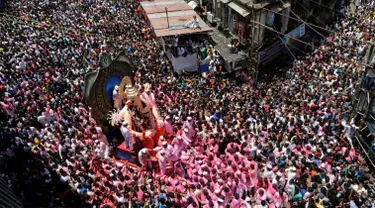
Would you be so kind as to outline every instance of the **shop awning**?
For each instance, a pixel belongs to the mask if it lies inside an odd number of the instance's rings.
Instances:
[[[270,8],[270,10],[274,12],[274,13],[278,13],[284,10],[285,9],[290,7],[291,6],[290,3],[286,3],[281,5],[276,5]]]
[[[189,7],[190,5],[192,9],[196,9],[194,8],[198,7],[198,3],[195,2],[195,1],[191,1],[188,3]]]
[[[220,1],[224,4],[226,4],[232,1],[233,0],[222,0]]]
[[[242,16],[244,17],[248,17],[246,16],[250,15],[250,11],[245,8],[234,2],[231,2],[227,5],[230,7]]]
[[[215,50],[221,55],[224,60],[230,63],[230,62],[242,60],[247,58],[243,55],[239,53],[231,53],[229,48],[228,45],[223,43],[224,44],[221,44],[214,46]]]
[[[140,2],[145,12],[145,14],[155,33],[156,37],[172,36],[188,34],[205,33],[213,30],[208,26],[192,8],[196,2],[190,0],[190,5],[184,1],[174,0],[156,0],[152,2]],[[184,26],[193,20],[195,15],[200,27],[195,29]],[[165,13],[167,7],[168,15]]]

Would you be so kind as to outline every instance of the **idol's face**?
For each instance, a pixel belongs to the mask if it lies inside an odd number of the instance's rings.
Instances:
[[[125,104],[129,107],[133,106],[133,102],[135,101],[132,100],[127,100],[129,101]]]

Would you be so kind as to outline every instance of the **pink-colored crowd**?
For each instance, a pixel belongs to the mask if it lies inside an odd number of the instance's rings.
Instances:
[[[176,75],[164,55],[161,47],[150,35],[149,27],[141,12],[138,1],[43,1],[14,1],[9,12],[15,19],[1,15],[0,26],[0,174],[21,201],[28,207],[167,207],[212,208],[231,207],[235,208],[254,207],[258,208],[289,207],[349,207],[374,207],[375,201],[374,171],[364,160],[363,153],[353,135],[357,128],[355,119],[350,118],[352,93],[363,76],[364,68],[361,63],[366,46],[351,40],[348,36],[363,40],[374,35],[372,4],[360,3],[356,15],[347,15],[330,28],[338,32],[316,43],[315,48],[276,74],[263,75],[255,89],[251,83],[236,85],[233,79],[210,73],[205,77],[195,74]],[[83,99],[84,74],[99,68],[99,56],[103,51],[114,56],[124,50],[137,68],[135,79],[138,85],[150,83],[166,129],[166,133],[172,142],[161,142],[155,148],[159,168],[134,168],[125,162],[113,160],[114,154],[113,147],[102,139],[101,129],[91,117],[91,112]]]

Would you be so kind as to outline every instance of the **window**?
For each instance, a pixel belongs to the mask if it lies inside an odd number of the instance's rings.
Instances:
[[[369,113],[370,120],[371,120],[375,121],[375,96],[372,100],[371,104],[370,105],[368,115]]]
[[[363,115],[365,112],[368,106],[368,98],[365,92],[364,91],[360,91],[359,94],[359,99],[357,109],[359,113]]]
[[[246,64],[246,60],[242,59],[242,60],[233,61],[233,69],[235,69],[235,70],[239,68],[243,68]]]

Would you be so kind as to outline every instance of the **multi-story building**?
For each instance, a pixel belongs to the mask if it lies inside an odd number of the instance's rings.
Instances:
[[[256,59],[256,61],[250,61],[249,66],[258,66],[263,64],[263,62],[272,60],[275,57],[277,57],[277,53],[283,49],[284,45],[281,40],[282,36],[276,36],[279,34],[270,31],[266,28],[272,28],[276,31],[283,33],[289,31],[289,15],[291,7],[290,0],[212,0],[212,3],[202,6],[207,8],[207,19],[208,21],[217,23],[217,29],[227,37],[238,39],[242,46],[243,51],[251,56],[251,58],[247,60],[252,60]],[[220,51],[224,51],[228,42],[218,41],[219,46],[221,43]],[[245,62],[235,61],[232,65],[241,64],[245,64]],[[233,58],[229,57],[226,59],[230,60],[234,59],[238,60],[241,58]],[[225,54],[230,54],[228,53],[221,53],[226,60]],[[254,70],[250,69],[250,71],[259,71],[256,69]],[[236,55],[228,55],[232,57]]]
[[[244,51],[251,50],[255,51],[250,56],[257,59],[257,69],[267,68],[266,66],[273,60],[281,55],[289,56],[294,52],[305,45],[299,43],[296,39],[309,39],[309,34],[313,33],[308,25],[303,22],[306,22],[325,27],[326,22],[330,22],[340,11],[340,6],[344,0],[254,0],[200,0],[201,4],[206,8],[208,21],[218,23],[218,30],[228,37],[239,39],[243,47]]]
[[[290,0],[278,1],[280,0],[213,0],[212,7],[212,14],[219,20],[220,28],[221,29],[240,39],[242,43],[246,44],[251,33],[251,21],[253,21],[264,25],[267,23],[274,25],[279,31],[284,32],[287,30],[289,18],[276,14],[281,13],[287,16],[289,15],[290,7]],[[261,45],[264,41],[265,32],[266,28],[260,25],[256,24],[254,28],[254,34],[253,39],[254,43]]]
[[[366,54],[364,62],[368,65],[363,75],[362,80],[359,87],[355,91],[352,100],[354,108],[353,107],[352,117],[354,122],[359,128],[354,133],[355,140],[357,144],[361,146],[366,152],[367,159],[375,161],[375,63],[375,46],[369,46]]]
[[[315,24],[324,26],[323,25],[329,22],[333,22],[331,20],[335,18],[341,10],[341,6],[343,6],[344,5],[346,0],[294,0],[290,3],[292,4],[291,8],[294,13],[295,13],[304,20],[310,23],[311,23]]]

